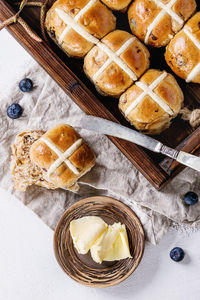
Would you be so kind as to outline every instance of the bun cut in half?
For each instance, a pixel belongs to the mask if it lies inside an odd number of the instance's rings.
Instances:
[[[95,156],[93,152],[90,148],[75,130],[70,126],[65,124],[61,124],[56,126],[49,130],[38,140],[31,146],[30,153],[30,158],[33,163],[46,171],[46,179],[57,187],[64,188],[75,191],[79,188],[77,180],[86,173],[94,166],[95,162]]]
[[[48,189],[56,189],[56,186],[48,181],[46,177],[46,173],[45,170],[36,165],[31,161],[30,156],[30,149],[33,143],[39,139],[46,132],[39,130],[28,130],[23,132],[22,132],[17,135],[13,144],[12,147],[11,163],[10,167],[15,189],[19,191],[26,191],[27,188],[32,185],[36,185],[44,187]]]

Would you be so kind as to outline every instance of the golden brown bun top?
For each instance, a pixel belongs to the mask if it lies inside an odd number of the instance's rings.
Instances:
[[[105,63],[108,59],[108,55],[98,46],[94,46],[86,56],[84,62],[84,69],[86,73],[100,91],[106,95],[110,95],[115,97],[119,97],[133,82],[133,80],[126,71],[119,66],[116,62],[112,61],[99,75],[94,81],[94,79],[97,72]],[[132,41],[124,50],[118,57],[119,57],[131,71],[137,79],[139,77],[148,69],[149,65],[149,57],[150,55],[147,49],[139,40],[129,33],[121,30],[117,30],[110,33],[100,41],[107,46],[115,54],[127,41],[132,40]]]
[[[135,38],[133,42],[120,56],[127,65],[133,70],[137,77],[140,77],[148,67],[149,65],[149,59],[150,55],[149,52],[145,46],[136,38]],[[122,47],[127,40],[133,37],[131,34],[125,31],[119,30],[115,30],[102,39],[102,42],[110,48],[114,53],[121,47]]]
[[[77,23],[83,26],[86,30],[90,34],[99,39],[105,36],[106,34],[115,29],[116,25],[116,19],[112,13],[107,7],[97,0],[87,11],[83,13],[77,21]],[[53,5],[47,13],[45,24],[47,30],[52,38],[55,39],[58,44],[60,44],[59,39],[63,31],[67,26],[58,15],[55,10],[57,8],[62,10],[74,19],[74,17],[91,1],[87,0],[57,0]],[[69,56],[73,56],[82,57],[93,47],[93,43],[87,40],[77,32],[72,29],[70,29],[65,36],[61,43],[61,47],[66,51]]]
[[[103,3],[111,9],[113,10],[120,11],[125,11],[131,1],[132,0],[102,0]]]
[[[131,5],[128,11],[129,24],[133,33],[137,36],[143,41],[148,44],[155,47],[161,47],[167,45],[174,35],[176,33],[183,27],[185,21],[194,13],[196,8],[196,4],[195,0],[177,0],[171,9],[179,17],[184,21],[182,24],[170,16],[169,14],[165,13],[158,23],[154,25],[152,30],[151,30],[148,39],[147,36],[148,28],[154,20],[162,10],[156,3],[161,1],[166,6],[171,0],[135,0]]]
[[[194,68],[198,66],[200,62],[200,12],[198,12],[188,21],[184,27],[184,29],[179,32],[172,40],[166,49],[165,57],[168,64],[177,75],[182,78],[189,82],[193,82],[200,83],[200,66],[194,73],[190,73],[194,70]],[[190,33],[193,38],[197,41],[198,45],[197,46],[188,34],[184,31],[185,29]]]
[[[34,163],[48,172],[53,163],[58,159],[58,155],[54,152],[53,148],[46,144],[46,140],[49,141],[62,153],[63,153],[77,141],[81,138],[79,134],[71,127],[65,124],[61,124],[54,127],[48,131],[43,135],[41,139],[37,140],[31,147],[30,152],[30,158]],[[49,174],[49,181],[53,183],[59,187],[64,187],[68,188],[73,186],[80,177],[89,170],[94,165],[95,161],[95,156],[93,152],[86,143],[82,139],[82,143],[78,147],[67,159],[77,170],[79,174],[75,174],[69,166],[64,162],[57,167],[55,171]],[[42,140],[44,137],[44,141]]]
[[[147,131],[148,133],[155,134],[160,133],[161,131],[169,126],[169,122],[171,118],[176,116],[180,110],[183,100],[183,94],[181,90],[174,77],[170,74],[165,72],[166,74],[166,76],[153,90],[154,93],[159,96],[160,100],[167,104],[172,113],[170,114],[156,101],[149,95],[144,95],[137,105],[127,114],[125,113],[128,107],[143,93],[143,89],[135,84],[130,87],[120,98],[119,104],[119,108],[128,120],[139,130]],[[158,70],[150,69],[142,76],[139,82],[142,82],[149,86],[160,76],[164,73]]]
[[[196,13],[193,17],[189,19],[187,23],[185,25],[186,28],[192,32],[195,36],[197,38],[200,40],[200,11]]]

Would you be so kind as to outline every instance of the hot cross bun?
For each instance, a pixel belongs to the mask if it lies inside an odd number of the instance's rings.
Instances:
[[[133,85],[120,97],[119,104],[119,108],[127,120],[139,130],[145,133],[150,134],[158,134],[164,130],[169,127],[172,118],[176,117],[180,110],[184,99],[181,89],[175,79],[172,75],[164,71],[162,72],[154,69],[150,69],[142,76],[140,80]]]
[[[117,30],[110,33],[105,37],[94,47],[89,51],[84,60],[84,70],[86,74],[95,85],[98,91],[104,95],[109,95],[114,97],[118,97],[135,81],[149,68],[149,60],[150,54],[146,47],[135,37],[129,33],[121,30]]]
[[[68,56],[83,58],[90,49],[103,37],[111,31],[115,29],[116,25],[116,18],[108,8],[98,0],[57,0],[50,9],[47,13],[45,22],[45,26],[50,37],[65,51]]]
[[[184,27],[172,40],[166,49],[165,58],[167,63],[176,75],[186,80],[186,82],[191,82],[200,83],[200,12],[198,12],[188,21]]]
[[[131,30],[136,36],[146,44],[155,47],[159,47],[166,46],[177,32],[182,28],[184,24],[195,11],[196,7],[196,3],[195,0],[135,0],[129,8],[128,13],[128,17]]]
[[[102,0],[103,3],[108,7],[113,10],[118,11],[125,12],[127,8],[131,1],[132,0]]]
[[[56,126],[49,130],[40,138],[31,145],[30,152],[30,158],[33,163],[41,168],[46,172],[46,179],[57,187],[64,188],[72,190],[78,190],[77,180],[86,173],[94,166],[95,162],[95,156],[93,152],[87,144],[73,128],[66,124],[62,124]]]

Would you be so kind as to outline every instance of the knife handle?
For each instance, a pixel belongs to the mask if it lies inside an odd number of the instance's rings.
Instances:
[[[179,145],[177,146],[176,150],[181,151],[182,151],[196,155],[198,155],[199,152],[200,154],[200,133],[199,129],[197,129],[191,134],[187,137],[183,139]],[[177,173],[179,170],[183,169],[183,166],[184,165],[180,166],[179,162],[171,158],[167,157],[165,157],[159,164],[162,169],[170,176],[173,174]]]
[[[176,159],[179,153],[179,151],[164,145],[163,144],[160,150],[160,154],[161,153],[171,158]]]
[[[164,145],[163,145],[160,150],[160,154],[161,153],[176,160],[180,163],[193,169],[200,172],[200,158],[194,155],[181,151],[176,150],[171,148]]]

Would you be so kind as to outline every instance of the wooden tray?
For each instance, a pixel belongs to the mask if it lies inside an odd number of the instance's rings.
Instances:
[[[131,127],[118,110],[118,100],[108,97],[104,97],[100,95],[86,77],[83,71],[81,60],[69,58],[51,41],[49,46],[46,42],[39,43],[30,38],[21,25],[17,23],[9,26],[8,30],[17,40],[36,60],[74,101],[83,110],[88,114],[97,116],[117,122],[129,127]],[[153,186],[159,190],[177,174],[184,168],[181,165],[172,160],[144,149],[132,143],[113,137],[109,137],[112,141],[137,168],[149,181]],[[169,128],[159,136],[154,137],[169,146],[191,153],[197,154],[200,149],[200,127],[195,130],[186,122],[177,117]],[[185,105],[191,109],[199,107],[200,101],[200,85],[196,84],[187,84],[182,80],[178,78],[177,79],[183,90],[185,97]],[[22,16],[36,33],[41,36],[41,32],[39,22],[39,8],[32,8],[28,7],[23,10]],[[169,72],[173,73],[166,64],[164,60],[164,53],[165,49],[150,49],[151,55],[151,68],[164,69]],[[3,21],[11,16],[16,12],[16,8],[11,1],[0,0],[0,20]],[[116,13],[117,17],[117,28],[126,30],[130,32],[126,14]]]

